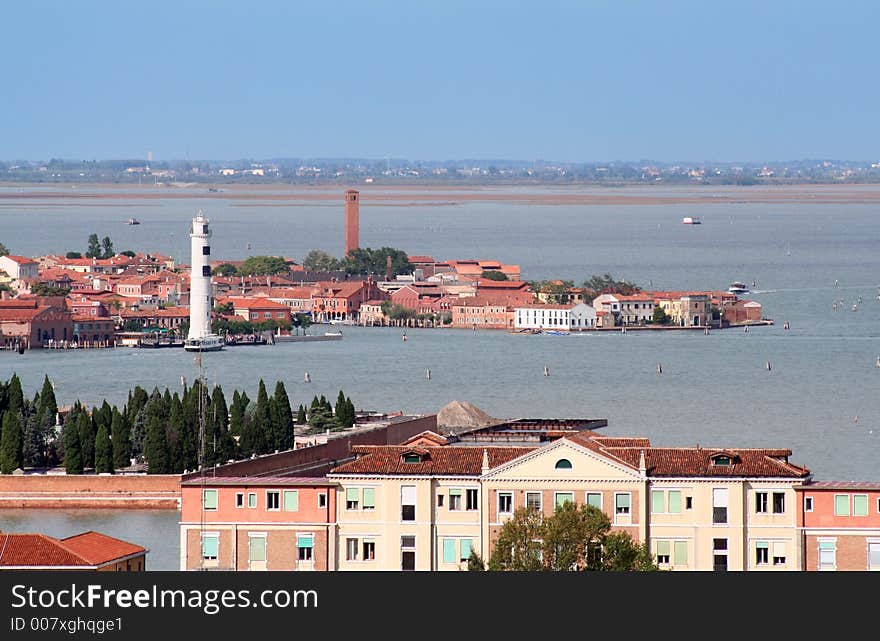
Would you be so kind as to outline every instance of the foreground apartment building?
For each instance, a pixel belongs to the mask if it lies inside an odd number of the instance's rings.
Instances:
[[[808,468],[789,462],[790,449],[653,448],[648,439],[606,436],[575,422],[523,419],[464,432],[439,434],[430,429],[397,445],[353,445],[350,460],[334,467],[325,477],[310,478],[290,476],[190,478],[182,483],[181,569],[458,571],[464,569],[472,549],[488,560],[500,528],[518,507],[529,506],[548,514],[565,501],[593,505],[606,512],[615,530],[627,530],[638,542],[646,542],[662,568],[680,571],[726,571],[880,570],[880,484],[814,482]]]

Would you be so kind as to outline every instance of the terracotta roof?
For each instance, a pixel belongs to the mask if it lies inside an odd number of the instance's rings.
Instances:
[[[480,476],[482,468],[483,451],[487,451],[489,467],[494,468],[536,449],[532,447],[468,447],[446,446],[416,448],[427,452],[419,463],[404,463],[403,454],[414,451],[413,446],[352,446],[352,452],[361,456],[355,460],[332,469],[330,474],[388,474],[411,475],[463,475]]]
[[[524,281],[500,281],[484,278],[479,278],[476,282],[477,286],[481,288],[501,289],[520,290],[527,287],[527,283]]]
[[[238,297],[226,297],[217,299],[220,304],[231,302],[235,308],[254,309],[290,309],[287,305],[272,300],[268,298]]]
[[[420,256],[409,256],[407,260],[411,263],[418,263],[422,264],[426,263],[430,263],[432,264],[436,262],[435,259],[429,256]]]
[[[30,321],[48,310],[53,309],[49,306],[43,306],[35,307],[24,307],[8,308],[0,307],[0,320],[5,321]]]
[[[146,548],[94,531],[89,531],[60,540],[65,547],[85,560],[92,565],[102,565],[117,559],[146,552]]]
[[[269,486],[322,486],[335,485],[336,483],[324,477],[294,477],[207,477],[203,480],[206,486],[246,486],[250,487]],[[181,486],[202,486],[203,479],[195,477],[181,482]]]
[[[683,448],[608,447],[603,450],[637,468],[641,452],[645,453],[646,468],[648,476],[659,477],[665,476],[678,477],[780,477],[803,478],[811,474],[807,468],[788,463],[784,460],[791,454],[791,450],[767,449],[729,449]],[[712,463],[711,457],[720,453],[731,455],[734,459],[730,465],[716,465]]]
[[[7,254],[5,257],[11,260],[16,263],[21,264],[26,264],[37,263],[32,259],[27,257],[16,255]]]
[[[87,568],[91,566],[99,566],[123,557],[146,552],[146,548],[96,532],[90,531],[61,540],[42,534],[0,533],[0,566],[11,567],[50,566],[73,566]]]
[[[851,491],[855,490],[874,491],[880,491],[880,482],[856,481],[812,481],[802,487],[806,490],[816,489],[823,490],[836,490]]]

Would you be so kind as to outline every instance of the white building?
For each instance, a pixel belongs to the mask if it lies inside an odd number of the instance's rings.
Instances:
[[[652,296],[643,294],[628,295],[614,294],[603,294],[593,299],[593,308],[608,312],[614,317],[615,324],[626,325],[634,325],[643,324],[652,320],[655,306],[655,301]]]
[[[545,330],[578,331],[596,329],[596,310],[592,307],[583,303],[579,303],[575,305],[526,305],[514,308],[514,329],[538,329]]]
[[[39,270],[39,264],[35,261],[26,257],[14,255],[0,256],[0,270],[5,271],[7,275],[15,281],[31,282],[38,280]]]

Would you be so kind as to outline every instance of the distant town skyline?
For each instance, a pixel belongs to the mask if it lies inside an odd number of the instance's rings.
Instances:
[[[254,5],[221,0],[130,5],[101,1],[69,4],[45,1],[8,5],[0,31],[7,53],[0,64],[9,94],[0,104],[0,158],[15,160],[152,158],[158,160],[309,158],[512,159],[592,163],[650,159],[654,162],[778,162],[797,159],[877,160],[880,138],[875,115],[880,96],[870,48],[880,13],[877,3],[856,0],[833,6],[818,2],[742,2],[731,5],[691,2],[463,2],[455,0],[436,5],[341,1],[331,6],[270,0]]]

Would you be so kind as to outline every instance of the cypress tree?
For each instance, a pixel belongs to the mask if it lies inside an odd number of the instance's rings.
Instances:
[[[348,426],[350,427],[353,426],[356,420],[356,410],[354,405],[350,398],[351,397],[346,397],[347,412],[347,416],[349,420]]]
[[[215,385],[212,394],[208,424],[210,428],[206,436],[206,464],[211,465],[221,464],[235,457],[235,444],[229,432],[229,412],[221,386]]]
[[[270,412],[268,395],[264,381],[260,379],[259,384],[256,410],[252,427],[253,431],[253,451],[259,454],[267,454],[270,450],[270,441],[271,435],[270,431],[272,427]]]
[[[276,384],[274,392],[274,396],[277,406],[276,440],[275,445],[275,449],[282,450],[287,450],[293,448],[293,420],[292,411],[288,395],[283,382],[279,380]]]
[[[79,431],[79,417],[78,415],[72,420],[68,420],[65,424],[63,429],[64,459],[65,468],[67,474],[82,474],[84,469],[80,444]]]
[[[133,391],[129,395],[129,399],[125,408],[125,415],[128,425],[133,426],[137,415],[146,405],[149,397],[145,389],[140,386],[136,386]]]
[[[55,425],[57,410],[57,403],[53,387],[46,374],[44,376],[44,382],[39,396],[38,415],[42,419],[41,423],[45,424],[45,415],[48,414],[51,416],[51,425]]]
[[[111,428],[111,437],[113,457],[113,466],[114,470],[122,469],[131,466],[131,437],[129,424],[123,415],[115,406],[112,411]]]
[[[160,416],[156,415],[152,415],[148,418],[147,423],[144,454],[148,465],[148,474],[164,474],[170,471],[168,446],[165,426]]]
[[[95,440],[97,429],[95,422],[94,409],[91,415],[85,411],[81,412],[78,417],[78,424],[82,461],[84,469],[93,468],[95,460]]]
[[[234,436],[243,437],[244,412],[247,402],[243,401],[242,397],[236,389],[233,396],[233,402],[230,411],[230,433]]]
[[[340,389],[335,405],[334,412],[336,418],[340,426],[346,426],[347,416],[347,405],[343,391]]]
[[[310,408],[314,409],[320,406],[320,402],[318,397],[319,396],[315,395],[311,403]]]
[[[134,417],[131,429],[131,457],[140,460],[143,458],[146,435],[147,413],[145,405],[137,413]]]
[[[46,464],[46,455],[48,447],[47,442],[48,433],[40,423],[42,416],[37,413],[28,416],[24,423],[23,440],[23,463],[24,467],[44,467]]]
[[[194,458],[194,453],[189,452],[188,456],[184,452],[184,440],[186,440],[186,433],[190,430],[184,422],[183,411],[183,406],[176,392],[173,397],[169,399],[170,413],[165,429],[168,455],[168,467],[170,472],[179,473],[185,469],[190,470],[195,470],[196,466],[190,459]]]
[[[297,424],[305,424],[307,421],[306,411],[304,406],[300,403],[299,407],[296,420]]]
[[[20,380],[15,372],[13,374],[7,387],[7,411],[13,411],[20,415],[23,411],[24,405],[24,398]]]
[[[98,473],[111,473],[114,471],[113,464],[113,449],[110,437],[110,432],[106,424],[102,423],[98,429],[96,437],[95,448],[95,471]]]
[[[3,430],[0,436],[0,473],[5,474],[11,474],[15,469],[23,467],[22,456],[22,432],[20,419],[17,413],[9,409],[3,414],[2,421]]]

